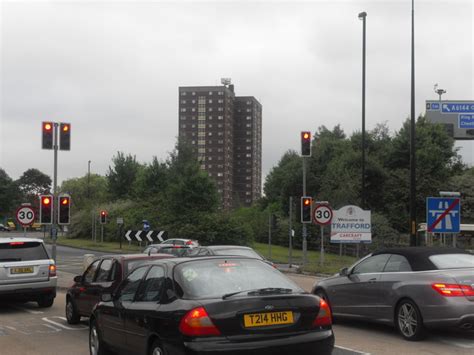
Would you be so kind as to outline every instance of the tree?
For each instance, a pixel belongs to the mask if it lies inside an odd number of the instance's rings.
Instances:
[[[461,213],[462,223],[474,223],[474,167],[469,169],[468,169],[461,173],[452,177],[449,183],[449,191],[455,191],[460,192],[462,197],[461,204],[462,211]]]
[[[143,169],[139,169],[135,182],[134,193],[138,198],[146,200],[158,201],[167,187],[168,181],[168,166],[164,163],[158,161],[157,157],[154,157],[151,163],[144,166]]]
[[[135,180],[141,166],[136,160],[135,156],[130,155],[125,156],[123,152],[117,152],[117,155],[112,158],[113,167],[109,166],[109,170],[107,176],[109,191],[113,199],[125,199],[131,197]]]
[[[0,217],[4,217],[8,215],[13,212],[14,207],[18,204],[20,195],[19,189],[17,185],[8,175],[4,170],[0,168]]]
[[[75,209],[81,209],[95,204],[95,205],[106,202],[108,198],[107,180],[105,177],[95,174],[91,174],[90,177],[86,175],[82,177],[65,180],[58,191],[71,195],[72,204]]]
[[[32,203],[35,207],[38,203],[38,196],[43,194],[47,194],[51,192],[51,186],[52,182],[50,177],[37,169],[32,168],[25,171],[22,175],[16,182],[18,186],[21,193],[22,202],[27,202]]]

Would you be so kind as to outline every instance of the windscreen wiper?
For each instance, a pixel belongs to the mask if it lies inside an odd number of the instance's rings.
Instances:
[[[259,289],[245,290],[228,293],[222,296],[222,299],[227,299],[225,298],[231,297],[235,295],[247,292],[248,295],[254,295],[275,294],[286,294],[291,293],[294,291],[292,289],[286,288],[261,288]]]

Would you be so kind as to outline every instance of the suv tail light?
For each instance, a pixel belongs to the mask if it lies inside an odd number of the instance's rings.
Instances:
[[[50,264],[49,267],[49,277],[55,277],[56,275],[56,265],[52,264]]]
[[[180,332],[184,335],[192,337],[209,336],[217,336],[221,334],[220,332],[209,317],[206,311],[203,307],[199,307],[192,310],[187,313],[181,320],[179,327]]]
[[[432,284],[432,288],[436,291],[442,295],[446,297],[474,296],[474,291],[473,287],[469,285],[449,284],[435,283],[437,284]]]
[[[320,298],[319,308],[320,306],[320,308],[317,316],[313,322],[313,326],[315,327],[322,326],[331,326],[332,324],[332,319],[331,312],[330,308],[328,304],[324,299]]]

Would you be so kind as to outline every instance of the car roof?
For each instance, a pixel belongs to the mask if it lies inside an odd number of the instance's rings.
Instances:
[[[102,259],[106,258],[112,258],[124,260],[128,260],[147,259],[151,259],[170,258],[174,258],[174,256],[170,254],[161,253],[157,253],[155,254],[150,254],[152,255],[144,254],[125,254],[105,255],[101,256],[97,259],[102,258]]]
[[[159,259],[160,263],[163,262],[170,264],[178,265],[183,263],[190,262],[200,262],[204,260],[223,260],[221,259],[230,260],[238,259],[253,260],[257,260],[261,261],[261,260],[254,258],[243,256],[207,256],[203,257],[196,258],[188,257],[179,257],[167,259]]]
[[[448,254],[472,254],[465,250],[457,248],[437,247],[405,247],[403,248],[389,248],[383,249],[373,253],[372,255],[387,254],[396,254],[404,256],[409,262],[411,266],[413,271],[437,270],[437,267],[430,261],[429,257],[433,255]]]
[[[4,238],[0,238],[0,243],[20,242],[35,242],[44,243],[42,239],[35,238],[17,237],[2,237]]]
[[[203,248],[216,249],[241,249],[254,250],[251,248],[246,246],[234,245],[213,245],[211,246],[206,246]]]

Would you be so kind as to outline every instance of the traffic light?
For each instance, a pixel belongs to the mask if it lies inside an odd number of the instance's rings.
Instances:
[[[106,224],[107,220],[107,211],[103,210],[101,211],[100,212],[100,223],[102,224]]]
[[[312,218],[311,214],[312,210],[312,197],[304,196],[302,197],[301,198],[301,222],[304,223],[310,223],[312,222]]]
[[[59,149],[62,150],[70,150],[71,132],[71,125],[68,123],[60,123],[59,140]]]
[[[301,131],[301,156],[306,157],[310,157],[311,155],[311,132],[307,131],[303,131],[302,133]]]
[[[66,195],[60,195],[58,198],[58,224],[61,225],[65,225],[70,224],[70,207],[71,201],[70,196]]]
[[[52,195],[41,195],[40,198],[40,223],[45,225],[48,224],[52,224],[53,208],[53,199]]]
[[[53,149],[53,139],[54,123],[52,122],[42,122],[42,149]]]
[[[274,230],[278,229],[279,225],[279,217],[277,215],[273,214],[272,215],[272,229]]]

